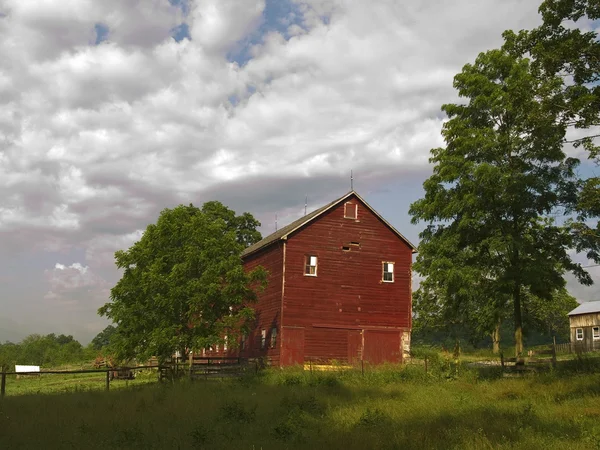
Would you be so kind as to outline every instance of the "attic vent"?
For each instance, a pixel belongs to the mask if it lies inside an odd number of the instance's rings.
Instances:
[[[349,243],[351,244],[349,245],[354,246],[360,246],[360,243],[355,241],[353,241]]]
[[[352,249],[348,246],[343,246],[342,249],[343,251],[347,252],[351,250]]]
[[[344,206],[344,218],[353,219],[357,219],[357,210],[358,206],[356,203],[352,202],[346,202]]]

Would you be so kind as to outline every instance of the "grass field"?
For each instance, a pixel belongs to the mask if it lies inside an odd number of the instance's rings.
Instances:
[[[129,389],[82,391],[65,394],[8,396],[0,402],[0,449],[48,448],[239,449],[475,449],[488,448],[511,449],[600,449],[600,374],[596,372],[597,360],[578,361],[553,372],[512,379],[500,378],[496,370],[481,372],[462,368],[458,377],[455,368],[439,363],[426,374],[421,366],[387,367],[376,370],[314,373],[296,370],[269,370],[260,375],[237,380],[215,380],[145,385],[129,384]]]
[[[106,386],[106,377],[105,373],[86,373],[82,374],[46,374],[22,376],[18,377],[15,375],[7,376],[6,387],[6,396],[19,396],[27,394],[45,394],[68,393],[86,391],[105,390]],[[133,380],[112,380],[110,383],[110,389],[121,389],[156,382],[158,376],[156,372],[144,371],[138,371],[136,378]]]

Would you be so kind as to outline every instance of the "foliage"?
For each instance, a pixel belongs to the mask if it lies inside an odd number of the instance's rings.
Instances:
[[[524,305],[526,320],[535,328],[545,333],[549,336],[555,336],[560,340],[568,342],[570,334],[570,326],[568,313],[574,309],[579,305],[575,298],[568,293],[564,288],[554,293],[551,301],[547,301],[539,297],[532,295],[528,295]]]
[[[469,303],[463,302],[458,306],[472,309],[456,311],[452,303],[446,302],[442,294],[437,296],[422,286],[413,296],[413,310],[415,314],[411,341],[415,344],[431,344],[451,348],[457,339],[475,348],[488,347],[495,329],[493,319],[486,315],[486,309],[491,313],[496,313],[496,305],[493,301],[477,303],[473,302]],[[565,289],[554,291],[550,300],[541,298],[525,292],[523,300],[523,317],[528,329],[524,330],[524,344],[528,345],[549,344],[555,336],[558,342],[569,342],[569,324],[568,313],[579,304]],[[514,344],[514,339],[509,332],[509,326],[513,327],[513,321],[505,309],[506,316],[500,322],[498,342],[502,342],[504,347]],[[477,298],[473,295],[471,299]]]
[[[4,366],[14,371],[14,364],[31,365],[38,365],[44,367],[53,367],[65,364],[80,362],[92,358],[92,354],[70,335],[56,335],[52,333],[44,336],[37,334],[29,335],[18,344],[7,342],[4,344],[0,344],[0,367]]]
[[[190,349],[201,349],[220,343],[229,335],[230,345],[234,345],[237,332],[253,318],[253,309],[249,306],[256,298],[255,290],[265,285],[266,275],[261,267],[246,274],[240,256],[245,246],[258,240],[260,235],[255,228],[260,224],[248,214],[237,217],[233,212],[218,202],[208,202],[200,209],[192,205],[163,210],[156,224],[149,225],[141,239],[126,251],[118,251],[115,255],[117,267],[124,271],[121,279],[111,291],[111,301],[99,309],[99,313],[111,319],[118,326],[110,346],[119,359],[159,357],[163,361],[178,351],[185,356]]]
[[[95,336],[92,340],[90,344],[92,348],[96,350],[100,350],[103,348],[107,347],[110,343],[112,337],[116,332],[116,328],[112,325],[108,325],[107,327]]]
[[[536,78],[528,60],[501,49],[480,54],[473,65],[467,64],[455,78],[454,84],[466,104],[449,104],[442,107],[450,119],[443,128],[446,147],[432,150],[433,175],[424,183],[425,197],[412,204],[410,210],[414,223],[425,221],[428,225],[422,233],[415,270],[428,277],[423,288],[443,298],[457,319],[474,321],[487,329],[505,313],[508,305],[512,305],[517,354],[522,352],[522,305],[526,292],[549,301],[555,291],[564,288],[563,271],[572,271],[582,283],[592,284],[590,276],[580,265],[573,262],[568,251],[576,245],[570,224],[559,225],[551,216],[574,207],[577,201],[578,181],[573,172],[579,161],[565,156],[563,145],[567,125],[561,117],[562,106],[555,98],[563,83],[559,76]]]
[[[600,4],[595,0],[545,0],[539,8],[543,23],[535,29],[518,32],[506,31],[504,48],[516,55],[525,55],[531,58],[533,73],[541,80],[558,76],[561,81],[560,87],[549,99],[561,107],[560,119],[569,127],[569,133],[564,142],[587,150],[589,159],[600,164],[600,134],[598,130],[600,123],[600,39],[593,25],[600,17]],[[582,181],[583,188],[575,208],[576,218],[573,222],[573,230],[577,239],[576,251],[587,253],[588,258],[600,261],[600,210],[600,177],[593,176]],[[591,219],[596,219],[595,225]]]

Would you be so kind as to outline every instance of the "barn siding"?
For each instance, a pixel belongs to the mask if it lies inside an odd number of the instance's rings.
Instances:
[[[570,316],[570,330],[572,350],[577,351],[586,351],[595,350],[600,348],[600,339],[593,340],[593,327],[600,327],[600,313],[589,313],[587,314],[582,314]],[[583,330],[583,340],[577,340],[576,335],[576,331],[579,327]]]
[[[589,313],[587,314],[582,314],[578,315],[570,316],[570,327],[572,328],[585,327],[600,326],[600,313]]]
[[[245,269],[251,270],[261,265],[268,271],[268,284],[266,290],[258,294],[259,300],[254,306],[256,317],[254,330],[248,337],[247,350],[240,350],[240,357],[265,357],[273,364],[278,365],[282,340],[281,321],[282,282],[283,274],[283,243],[278,242],[261,251],[247,257],[244,262]],[[275,348],[270,348],[271,332],[272,327],[277,327],[277,340]],[[261,332],[264,328],[266,332],[266,349],[260,349],[261,337]]]
[[[286,263],[285,292],[283,304],[284,326],[302,327],[306,329],[306,356],[313,358],[348,359],[348,331],[335,330],[336,327],[350,327],[356,329],[366,329],[370,327],[396,328],[400,332],[411,328],[411,277],[412,249],[356,198],[359,205],[357,220],[344,218],[344,201],[289,237],[286,244]],[[316,255],[318,259],[317,277],[304,276],[305,255]],[[382,283],[382,261],[394,262],[394,283]],[[351,251],[343,251],[344,246],[349,247]],[[358,241],[359,247],[350,244]],[[326,329],[317,330],[315,325]],[[399,339],[395,336],[393,345]]]

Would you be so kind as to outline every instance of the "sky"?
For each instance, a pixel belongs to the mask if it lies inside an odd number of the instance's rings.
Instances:
[[[482,0],[429,1],[393,0],[0,0],[0,161],[0,340],[18,341],[30,333],[65,333],[86,343],[109,323],[97,314],[120,275],[114,265],[114,251],[130,247],[163,208],[218,199],[237,212],[250,212],[261,221],[263,236],[275,230],[275,215],[280,227],[303,215],[306,195],[310,211],[348,192],[352,169],[355,189],[381,214],[416,245],[421,227],[410,223],[407,207],[422,195],[422,182],[430,175],[429,149],[443,145],[440,133],[444,118],[440,105],[458,100],[451,83],[455,74],[482,51],[500,46],[502,30],[530,28],[538,24],[537,2]],[[600,269],[591,268],[598,285],[587,289],[570,280],[568,288],[581,301],[600,300]]]

